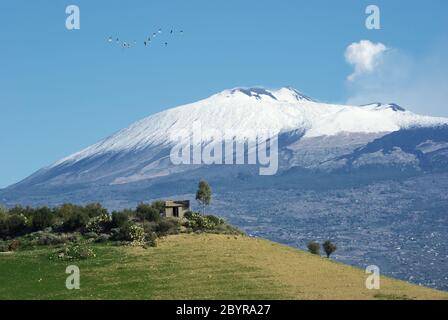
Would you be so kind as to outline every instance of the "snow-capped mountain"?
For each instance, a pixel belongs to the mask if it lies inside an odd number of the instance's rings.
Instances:
[[[320,103],[292,88],[285,87],[277,90],[269,90],[261,88],[237,88],[223,91],[201,101],[173,108],[150,116],[85,149],[40,170],[26,179],[0,192],[0,198],[5,202],[13,202],[17,199],[25,199],[29,202],[55,196],[55,202],[104,198],[111,199],[111,190],[134,187],[134,196],[145,188],[149,192],[153,186],[186,179],[196,179],[201,176],[237,179],[253,175],[251,166],[243,165],[228,166],[182,165],[173,165],[168,155],[176,141],[173,137],[181,130],[192,130],[192,123],[200,123],[202,127],[202,144],[213,139],[210,129],[218,130],[240,142],[253,141],[268,130],[279,134],[279,173],[296,168],[328,172],[338,170],[358,169],[364,166],[379,165],[410,166],[421,169],[421,165],[431,153],[422,153],[419,147],[431,145],[437,154],[436,159],[445,157],[447,141],[439,141],[426,132],[425,140],[414,139],[418,146],[404,148],[400,144],[407,138],[387,149],[377,148],[369,153],[368,145],[394,132],[414,132],[426,128],[439,128],[445,132],[448,119],[417,115],[395,104],[374,103],[362,106],[354,106]]]
[[[299,130],[304,131],[304,138],[324,136],[332,136],[344,133],[372,133],[391,132],[414,126],[432,126],[448,123],[448,119],[416,115],[394,104],[383,104],[377,103],[360,107],[320,103],[315,101],[292,88],[282,88],[278,90],[268,90],[259,88],[237,89],[226,90],[200,101],[170,109],[150,116],[87,148],[55,163],[52,167],[76,162],[87,158],[109,153],[135,151],[158,145],[168,145],[172,143],[171,136],[181,129],[191,129],[193,123],[198,120],[201,124],[205,134],[208,128],[218,129],[226,132],[230,132],[239,140],[252,140],[267,129],[281,133]],[[206,136],[204,140],[212,139]]]

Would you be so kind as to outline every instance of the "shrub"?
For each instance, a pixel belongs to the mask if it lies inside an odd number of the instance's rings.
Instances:
[[[44,245],[50,245],[61,244],[60,239],[56,234],[50,233],[42,233],[30,243],[33,243],[31,244]]]
[[[64,247],[64,248],[57,250],[50,258],[52,259],[56,257],[59,259],[64,260],[70,261],[71,260],[78,260],[87,259],[92,257],[96,257],[96,255],[92,248],[88,247],[86,244],[82,243],[75,243],[77,244],[72,244]]]
[[[95,242],[100,243],[106,242],[110,240],[111,236],[108,234],[100,234],[95,240]]]
[[[83,209],[81,206],[79,206],[72,204],[64,204],[58,208],[55,209],[55,211],[56,215],[63,219],[64,221],[66,220],[76,212],[80,212],[84,210]]]
[[[141,226],[134,224],[129,227],[129,240],[131,241],[131,245],[136,246],[141,246],[145,244],[145,234],[144,230]]]
[[[322,245],[326,253],[327,257],[328,259],[332,253],[336,251],[337,248],[335,244],[334,244],[329,240],[326,241],[322,244],[324,245]]]
[[[7,233],[9,236],[13,237],[25,234],[27,231],[27,218],[22,214],[13,214],[8,217],[6,221],[6,225]]]
[[[8,236],[7,218],[7,213],[1,210],[4,208],[1,208],[0,211],[0,239],[5,238]]]
[[[145,233],[143,227],[137,225],[131,222],[129,222],[119,228],[112,229],[112,238],[115,240],[133,242],[139,243],[143,244],[145,236]]]
[[[8,214],[8,210],[4,207],[0,205],[0,218],[3,214],[4,215]]]
[[[80,210],[76,210],[69,215],[63,223],[62,228],[65,231],[71,231],[84,229],[89,221],[89,216],[84,212]]]
[[[152,233],[147,234],[145,238],[146,242],[145,241],[145,246],[153,247],[157,247],[157,240],[158,238],[156,233],[154,232],[150,232]]]
[[[111,232],[110,235],[112,240],[116,241],[123,240],[121,239],[122,237],[122,230],[119,228],[113,228],[109,231]]]
[[[8,210],[10,215],[22,215],[28,218],[31,217],[34,211],[35,210],[30,207],[25,207],[25,208],[21,206],[16,206]]]
[[[157,234],[161,235],[165,235],[170,230],[171,226],[171,224],[165,220],[162,220],[157,224],[156,229]]]
[[[155,200],[157,201],[153,201],[151,205],[159,214],[163,212],[164,212],[165,208],[165,202],[161,200]]]
[[[158,235],[162,235],[175,234],[179,233],[180,229],[180,223],[178,219],[174,218],[165,218],[167,219],[162,219],[157,225],[155,230]]]
[[[98,236],[98,234],[94,232],[88,232],[84,234],[84,237],[88,239],[96,239]]]
[[[307,245],[308,251],[313,254],[320,255],[320,244],[316,242],[309,242]]]
[[[92,218],[91,218],[86,226],[86,231],[89,232],[98,233],[98,234],[106,231],[110,229],[111,225],[111,217],[107,214],[101,214]]]
[[[111,224],[112,228],[120,228],[126,225],[129,221],[130,211],[124,210],[126,211],[114,212],[112,214],[112,220]]]
[[[43,208],[35,209],[33,213],[31,219],[31,226],[34,231],[42,230],[46,228],[50,227],[54,224],[55,220],[55,214],[50,209],[46,207],[41,207]]]
[[[80,239],[80,235],[76,233],[68,234],[57,234],[46,232],[38,232],[29,236],[33,237],[33,238],[30,242],[31,245],[55,245],[64,244],[77,241]]]
[[[158,226],[158,222],[152,222],[154,221],[148,222],[150,221],[144,221],[142,225],[146,234],[148,234],[152,232],[156,232],[157,226]]]
[[[188,220],[192,218],[195,213],[191,211],[188,211],[184,213],[184,218],[188,219]]]
[[[90,218],[101,216],[107,216],[109,215],[107,209],[103,208],[101,204],[99,203],[90,203],[92,204],[88,204],[84,207],[84,211],[89,217]]]
[[[204,216],[197,213],[190,213],[192,214],[188,214],[188,220],[186,224],[186,226],[191,228],[196,231],[199,230],[212,230],[218,226],[219,225],[221,225],[225,222],[222,219],[212,215]]]
[[[61,241],[61,238],[55,234],[51,233],[45,233],[40,236],[40,237],[36,239],[35,243],[39,245],[55,245],[63,243],[63,241]]]
[[[224,224],[224,220],[223,219],[213,215],[208,215],[204,217],[207,219],[208,219],[210,223],[215,225],[216,226],[223,224]]]
[[[160,212],[156,211],[158,210],[149,204],[141,203],[137,206],[136,211],[136,215],[141,221],[145,220],[152,221],[159,221],[161,217],[160,216]]]

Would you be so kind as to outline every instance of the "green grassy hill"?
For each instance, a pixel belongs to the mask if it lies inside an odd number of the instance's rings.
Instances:
[[[381,277],[381,290],[366,290],[365,283],[366,275],[363,270],[352,267],[269,241],[242,236],[205,234],[183,234],[164,237],[155,248],[126,247],[101,244],[93,245],[97,256],[86,260],[70,262],[49,259],[50,252],[55,249],[48,248],[0,254],[0,299],[284,299],[448,299],[448,293],[417,286],[402,281]],[[81,290],[66,290],[65,285],[65,267],[71,264],[78,265],[81,271]]]

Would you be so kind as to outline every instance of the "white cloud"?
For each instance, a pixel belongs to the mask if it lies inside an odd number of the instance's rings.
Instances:
[[[373,102],[396,103],[407,109],[421,114],[439,116],[448,116],[448,62],[446,58],[448,51],[448,42],[444,41],[428,47],[425,52],[418,57],[413,56],[397,49],[389,49],[381,56],[381,62],[371,72],[363,74],[354,81],[347,82],[348,96],[346,103],[356,105],[367,104]]]
[[[348,46],[345,52],[345,58],[348,63],[354,66],[354,71],[348,78],[349,81],[352,81],[359,76],[363,74],[372,72],[379,63],[379,61],[382,55],[387,49],[385,45],[381,43],[373,43],[368,40],[362,40],[357,43],[353,43]]]

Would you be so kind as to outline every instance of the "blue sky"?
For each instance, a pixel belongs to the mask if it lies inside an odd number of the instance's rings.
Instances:
[[[294,87],[317,100],[342,103],[380,97],[399,103],[406,100],[407,92],[411,91],[418,97],[410,99],[411,111],[448,117],[448,110],[442,103],[445,93],[425,104],[417,103],[421,97],[442,91],[432,84],[444,85],[446,65],[448,30],[448,4],[447,0],[415,1],[292,1],[234,0],[218,1],[144,1],[38,0],[34,1],[4,0],[0,6],[0,38],[2,42],[0,56],[0,187],[4,187],[25,177],[36,170],[103,138],[139,119],[161,110],[200,99],[222,90],[238,86]],[[344,59],[344,52],[350,44],[364,39],[385,44],[394,53],[388,62],[399,70],[401,77],[389,77],[388,68],[383,68],[381,77],[362,79],[352,84],[346,79],[354,70]],[[160,41],[145,49],[141,43],[146,36],[160,28],[166,31],[174,27],[185,32],[170,39],[167,48]],[[65,7],[71,4],[79,5],[81,13],[81,29],[69,31],[65,27]],[[365,7],[375,3],[381,10],[381,30],[365,29]],[[137,47],[124,50],[106,42],[109,35],[139,42]],[[393,90],[371,90],[372,81]],[[419,83],[407,83],[416,77],[424,79]]]

